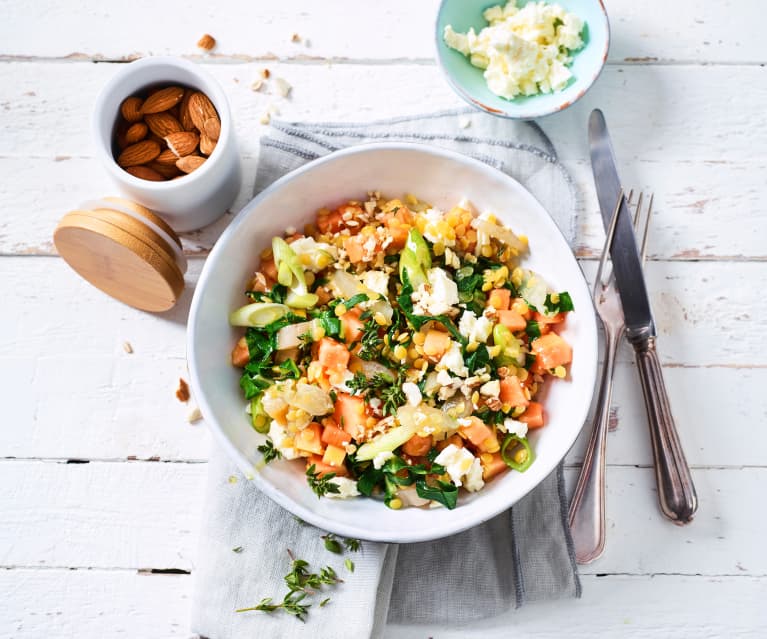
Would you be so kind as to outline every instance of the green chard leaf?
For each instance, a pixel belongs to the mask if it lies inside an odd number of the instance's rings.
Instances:
[[[416,490],[419,497],[436,501],[449,509],[454,509],[457,504],[458,488],[451,482],[444,482],[437,479],[433,485],[428,484],[426,479],[420,479],[416,481]]]
[[[548,314],[555,314],[561,312],[568,312],[574,310],[574,305],[570,295],[566,291],[558,294],[558,302],[554,303],[551,299],[553,295],[547,294],[544,306]]]

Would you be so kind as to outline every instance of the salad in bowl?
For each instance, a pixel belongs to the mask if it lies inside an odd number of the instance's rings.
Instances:
[[[231,353],[231,364],[239,369],[246,416],[259,438],[262,464],[299,464],[309,486],[319,498],[379,498],[389,509],[457,507],[463,491],[476,494],[502,474],[524,473],[536,463],[536,451],[527,434],[547,426],[546,388],[552,384],[567,384],[574,350],[560,333],[574,307],[570,293],[549,288],[545,275],[525,268],[529,239],[501,222],[499,212],[478,210],[466,199],[443,210],[413,195],[392,198],[370,191],[364,198],[320,211],[303,229],[288,227],[261,252],[259,268],[244,285],[243,305],[230,310],[229,323],[242,331]]]

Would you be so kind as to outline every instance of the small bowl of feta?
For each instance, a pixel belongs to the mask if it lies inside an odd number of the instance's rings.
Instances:
[[[553,0],[549,2],[514,0],[496,2],[485,0],[442,0],[436,23],[437,59],[450,84],[459,96],[474,107],[500,117],[530,120],[561,111],[579,100],[597,79],[607,58],[610,38],[607,14],[601,0]]]

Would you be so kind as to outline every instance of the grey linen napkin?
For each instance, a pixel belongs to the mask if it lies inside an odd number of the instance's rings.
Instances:
[[[562,465],[510,510],[471,530],[438,541],[399,545],[363,542],[361,552],[344,554],[356,564],[352,575],[343,566],[343,558],[326,551],[319,529],[300,522],[261,493],[238,472],[222,450],[212,451],[192,612],[192,631],[210,639],[260,638],[289,639],[361,639],[383,637],[385,623],[420,623],[456,625],[490,617],[535,600],[580,596],[580,586],[567,521],[567,506]],[[499,119],[472,110],[460,109],[447,112],[357,124],[273,122],[269,134],[262,139],[255,189],[256,194],[286,173],[318,157],[349,145],[377,141],[421,142],[448,148],[484,161],[516,178],[542,203],[571,243],[576,233],[575,190],[567,171],[559,162],[551,142],[536,124]],[[280,602],[286,591],[283,577],[290,569],[289,548],[297,558],[307,559],[315,570],[331,564],[345,581],[315,600],[305,624],[279,611],[235,613],[235,609],[254,605],[267,595]],[[316,604],[326,595],[332,600],[320,610]]]

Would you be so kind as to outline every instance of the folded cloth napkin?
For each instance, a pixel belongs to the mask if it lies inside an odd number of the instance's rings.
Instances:
[[[490,617],[532,601],[580,595],[580,586],[567,521],[567,506],[562,465],[512,509],[471,530],[433,542],[400,545],[363,542],[361,551],[344,553],[355,563],[353,574],[343,566],[343,557],[326,551],[321,530],[299,521],[258,491],[218,449],[212,452],[198,563],[195,568],[196,585],[193,603],[192,631],[210,639],[260,638],[289,639],[364,639],[384,636],[386,622],[458,625]],[[260,192],[279,177],[313,159],[345,146],[372,141],[422,142],[451,149],[486,162],[517,179],[542,203],[571,243],[576,236],[575,190],[566,169],[559,163],[552,144],[536,124],[500,119],[470,110],[461,110],[357,124],[273,122],[269,135],[262,138],[255,192]],[[314,570],[331,564],[345,581],[327,590],[327,594],[315,598],[305,624],[281,611],[235,613],[236,609],[255,605],[266,596],[279,603],[286,591],[283,577],[290,569],[289,548],[295,557],[307,560]],[[332,600],[320,610],[317,603],[328,595]]]

